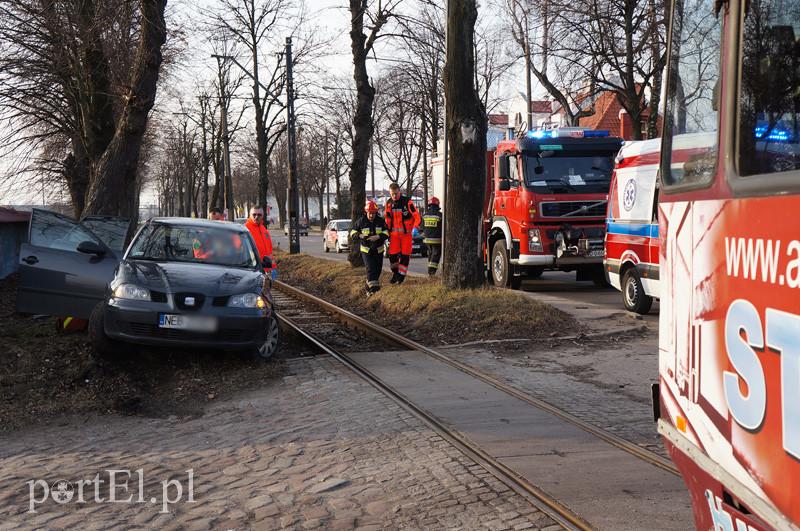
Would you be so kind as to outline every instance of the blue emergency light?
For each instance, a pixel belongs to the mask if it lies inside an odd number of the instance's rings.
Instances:
[[[789,141],[792,137],[789,131],[782,129],[775,128],[770,131],[769,135],[765,136],[767,130],[767,126],[764,125],[755,127],[755,137],[758,139],[765,139],[770,141],[785,142]]]
[[[610,131],[606,130],[586,130],[588,131],[584,131],[584,136],[585,138],[594,137],[609,137],[610,135]]]
[[[565,127],[551,130],[538,130],[528,131],[526,135],[529,138],[536,139],[559,138],[589,138],[610,137],[610,131],[606,130],[590,130],[581,128]]]

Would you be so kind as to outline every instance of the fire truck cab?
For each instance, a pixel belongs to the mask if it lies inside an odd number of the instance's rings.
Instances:
[[[604,251],[605,217],[610,182],[615,156],[623,143],[622,139],[610,137],[608,131],[594,131],[581,128],[561,128],[559,129],[530,131],[518,139],[500,142],[493,156],[493,168],[490,173],[484,215],[484,260],[489,281],[494,284],[518,289],[523,278],[537,278],[545,269],[576,271],[577,280],[594,280],[597,284],[605,282],[602,266]]]

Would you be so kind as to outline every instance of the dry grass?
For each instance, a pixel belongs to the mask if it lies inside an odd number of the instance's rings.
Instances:
[[[283,254],[280,258],[280,278],[286,282],[310,292],[351,311],[414,339],[433,345],[462,343],[479,340],[521,338],[533,339],[551,336],[555,331],[560,335],[576,332],[579,326],[572,317],[546,304],[538,302],[517,292],[487,288],[472,290],[447,290],[438,279],[410,277],[401,286],[389,285],[390,274],[381,274],[382,290],[368,300],[364,293],[365,272],[363,268],[352,268],[347,264],[309,256]]]

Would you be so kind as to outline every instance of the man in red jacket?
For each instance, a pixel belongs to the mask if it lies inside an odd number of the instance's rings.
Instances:
[[[262,208],[258,207],[252,207],[250,211],[250,215],[245,224],[251,235],[256,245],[260,261],[265,257],[269,257],[273,263],[273,268],[265,268],[265,271],[270,275],[273,280],[276,276],[277,270],[273,256],[273,248],[270,235],[264,224],[264,212]]]
[[[402,195],[398,184],[393,182],[390,186],[391,198],[387,201],[385,211],[385,222],[390,232],[389,247],[389,255],[390,267],[393,273],[390,284],[402,283],[407,275],[413,244],[413,229],[419,226],[421,217],[414,204],[409,198]]]

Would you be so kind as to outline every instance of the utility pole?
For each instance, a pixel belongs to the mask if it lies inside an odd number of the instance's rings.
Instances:
[[[288,189],[289,211],[289,254],[296,254],[300,252],[299,226],[298,221],[299,202],[297,176],[296,144],[293,79],[292,66],[292,37],[286,37],[286,56],[287,122],[287,144],[288,166]]]
[[[375,180],[375,172],[374,149],[374,140],[370,138],[370,146],[371,168],[371,189],[372,191],[371,196],[374,201],[376,197]]]
[[[227,214],[228,221],[235,220],[234,209],[230,155],[229,134],[227,116],[227,98],[225,94],[225,82],[222,62],[226,57],[214,54],[218,64],[219,88],[219,93],[221,112],[223,151],[223,160],[224,172],[223,179],[224,203]]]

